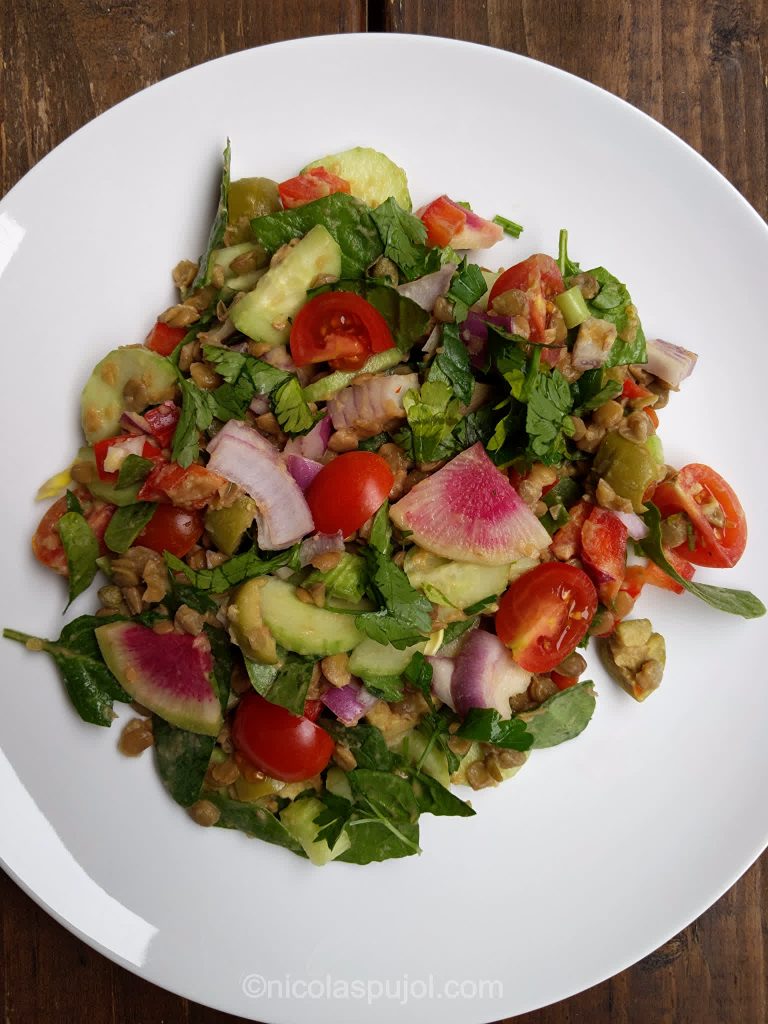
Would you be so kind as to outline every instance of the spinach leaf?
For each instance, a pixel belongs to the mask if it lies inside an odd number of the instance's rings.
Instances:
[[[118,488],[127,487],[142,481],[148,476],[154,465],[153,461],[134,454],[129,454],[122,463],[118,472],[117,485]]]
[[[120,507],[114,513],[105,531],[104,540],[110,550],[119,554],[125,553],[132,545],[154,514],[157,505],[152,502],[141,502]]]
[[[367,689],[373,696],[388,702],[395,702],[402,699],[404,690],[402,681],[400,676],[393,675],[387,676],[369,676],[363,673],[357,673]]]
[[[419,828],[417,822],[399,822],[395,825],[368,817],[351,821],[347,827],[347,834],[351,843],[351,847],[338,857],[338,861],[363,865],[395,858],[410,856],[419,852]]]
[[[565,455],[565,435],[569,428],[570,420],[569,414],[572,407],[572,395],[568,383],[560,372],[555,369],[550,373],[544,372],[537,372],[527,398],[526,429],[529,436],[529,450],[535,458],[547,465],[557,464],[562,461]]]
[[[122,688],[104,662],[94,632],[96,628],[109,622],[119,621],[120,617],[100,617],[84,615],[75,619],[64,627],[57,641],[47,640],[9,629],[3,630],[3,636],[26,645],[29,650],[44,651],[51,656],[59,671],[70,699],[81,718],[88,723],[109,727],[115,716],[112,709],[114,700],[129,703],[131,698]]]
[[[459,338],[459,331],[455,324],[445,324],[442,330],[442,350],[438,353],[429,369],[427,380],[431,382],[442,382],[448,385],[462,404],[467,405],[471,400],[474,383],[474,376],[471,369],[468,349]]]
[[[74,491],[67,490],[65,496],[66,512],[73,512],[82,515],[83,512],[81,503]]]
[[[229,701],[233,663],[232,646],[228,635],[223,629],[207,624],[203,628],[210,645],[213,662],[212,679],[213,687],[219,699],[222,713],[226,714]]]
[[[305,855],[300,843],[294,839],[285,827],[274,814],[255,803],[247,803],[230,799],[217,792],[203,791],[203,798],[211,802],[219,809],[220,817],[216,826],[241,831],[252,837],[286,848],[301,856]]]
[[[392,548],[391,540],[392,534],[392,529],[389,517],[389,502],[385,501],[374,516],[368,542],[368,548],[383,555],[390,555]]]
[[[411,786],[407,780],[385,771],[358,768],[346,774],[354,797],[353,814],[346,827],[352,846],[339,859],[355,863],[368,863],[373,860],[382,860],[421,852],[418,843],[418,806]]]
[[[396,264],[407,281],[411,281],[438,270],[441,264],[440,250],[426,245],[426,227],[419,218],[401,208],[393,197],[391,197],[371,212],[372,217],[377,226],[384,250],[382,254]]]
[[[435,460],[438,456],[441,444],[448,439],[461,417],[459,400],[454,397],[450,386],[442,381],[428,381],[423,383],[420,389],[408,391],[403,397],[403,404],[412,436],[413,456],[418,463],[427,463]]]
[[[493,218],[493,222],[503,228],[505,233],[515,238],[519,238],[521,234],[524,230],[523,226],[501,215],[497,215]]]
[[[175,801],[186,808],[199,799],[212,753],[216,742],[214,737],[195,734],[173,726],[157,716],[153,716],[153,730],[155,763],[163,785]]]
[[[90,586],[98,570],[99,544],[91,528],[82,514],[76,511],[68,511],[59,519],[58,530],[66,556],[68,569],[68,607],[75,599]]]
[[[218,594],[224,593],[232,587],[247,580],[273,572],[276,568],[293,563],[297,555],[298,546],[278,553],[267,559],[262,558],[255,548],[234,556],[215,568],[194,570],[169,552],[163,553],[166,563],[172,572],[182,572],[194,587],[200,591]]]
[[[534,738],[521,718],[502,719],[498,711],[486,708],[472,708],[456,734],[462,738],[489,743],[502,748],[526,751],[534,744]]]
[[[378,228],[370,210],[363,202],[345,193],[336,193],[296,208],[262,216],[251,221],[253,237],[271,253],[294,238],[301,237],[317,224],[322,224],[329,232],[340,247],[342,254],[341,277],[362,277],[367,269],[382,255],[383,247]]]
[[[480,269],[476,264],[468,264],[465,259],[454,276],[446,297],[453,302],[453,313],[455,323],[461,323],[466,319],[469,307],[479,300],[487,290],[487,285]]]
[[[217,211],[211,228],[204,254],[200,258],[197,274],[192,284],[193,291],[209,283],[208,267],[210,256],[213,250],[221,246],[228,219],[228,203],[230,180],[231,146],[228,138],[223,155],[223,164]]]
[[[575,737],[585,729],[591,719],[595,709],[596,700],[592,681],[587,680],[570,687],[548,699],[536,710],[523,716],[528,734],[533,738],[532,747],[537,748],[551,747]]]
[[[421,771],[411,771],[412,786],[420,813],[428,813],[441,816],[458,816],[465,817],[474,816],[475,812],[468,803],[456,796],[433,777]]]
[[[684,579],[669,562],[664,554],[661,537],[661,516],[659,510],[652,502],[648,502],[648,508],[643,517],[649,530],[647,537],[640,544],[643,552],[670,577],[691,593],[713,607],[721,611],[741,616],[748,619],[760,617],[766,613],[765,605],[751,592],[698,583]]]
[[[212,393],[197,388],[191,380],[179,375],[179,384],[181,391],[181,413],[173,436],[171,460],[186,468],[197,459],[199,454],[199,433],[207,429],[212,423],[216,409]]]
[[[401,618],[397,613],[391,613],[385,609],[381,609],[375,612],[365,612],[355,617],[355,624],[359,631],[373,640],[380,644],[393,646],[401,650],[424,640],[426,635],[406,619]]]
[[[255,690],[270,702],[284,707],[296,715],[303,715],[306,698],[314,667],[314,659],[308,659],[289,652],[280,664],[272,665],[262,665],[246,657],[244,659],[247,673]]]
[[[644,333],[626,286],[603,267],[599,267],[586,272],[598,281],[601,287],[595,299],[587,300],[587,306],[592,316],[605,320],[615,325],[618,333],[609,357],[605,365],[609,367],[626,364],[642,363],[646,362],[646,345]]]
[[[346,778],[357,801],[374,811],[377,817],[397,821],[409,821],[414,822],[418,819],[419,811],[413,791],[407,780],[391,772],[362,768],[357,768],[347,773]]]
[[[277,387],[272,395],[273,411],[280,426],[288,435],[295,435],[307,433],[317,422],[317,418],[310,409],[300,384],[296,376],[292,375]]]
[[[365,768],[389,772],[398,761],[398,757],[388,749],[382,733],[377,727],[364,722],[352,727],[348,727],[337,721],[328,721],[321,719],[319,723],[335,742],[345,744],[355,757],[358,768]]]

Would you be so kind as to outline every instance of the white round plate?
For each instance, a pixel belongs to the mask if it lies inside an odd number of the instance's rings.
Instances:
[[[649,953],[712,904],[762,851],[768,838],[766,803],[768,692],[763,676],[766,625],[717,613],[694,599],[658,592],[640,604],[668,640],[668,665],[661,690],[639,707],[594,667],[600,697],[593,722],[579,740],[535,754],[514,783],[473,795],[474,819],[423,818],[423,856],[360,868],[335,863],[321,871],[280,849],[226,831],[199,829],[163,792],[149,755],[132,762],[116,753],[117,731],[83,725],[69,706],[48,659],[7,641],[0,646],[0,856],[8,872],[58,920],[114,960],[163,987],[223,1010],[268,1022],[422,1021],[437,1015],[444,1024],[475,1024],[531,1010],[591,986]],[[660,335],[701,353],[696,372],[661,415],[668,462],[703,461],[723,471],[742,499],[754,529],[745,558],[717,581],[766,593],[767,535],[758,522],[768,496],[763,466],[768,349],[762,337],[768,229],[719,173],[665,129],[625,103],[563,72],[505,52],[428,37],[361,35],[298,40],[225,57],[162,82],[97,118],[45,158],[0,204],[0,286],[6,358],[1,404],[6,445],[0,624],[47,636],[58,636],[65,593],[59,581],[32,562],[28,539],[42,509],[31,500],[41,482],[69,462],[78,443],[77,400],[88,371],[110,347],[141,341],[157,313],[172,300],[170,270],[179,258],[198,255],[207,233],[225,138],[233,140],[233,175],[290,176],[311,159],[361,143],[383,150],[407,169],[416,205],[445,192],[489,216],[499,212],[526,225],[523,237],[498,245],[490,262],[509,265],[535,251],[556,251],[558,228],[569,228],[571,256],[587,266],[602,264],[628,283],[649,335]],[[69,615],[93,609],[86,596]]]

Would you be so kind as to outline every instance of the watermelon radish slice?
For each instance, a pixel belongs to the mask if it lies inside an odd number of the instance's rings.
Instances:
[[[170,724],[194,733],[216,736],[223,725],[220,703],[212,683],[213,660],[208,640],[203,634],[197,637],[176,633],[158,634],[148,627],[133,622],[114,622],[97,627],[95,635],[106,664],[129,695]]]
[[[491,565],[507,564],[523,557],[535,557],[551,543],[548,533],[502,473],[492,463],[479,442],[456,457],[427,479],[419,483],[390,510],[391,519],[400,528],[412,532],[411,540],[426,550],[449,559]]]

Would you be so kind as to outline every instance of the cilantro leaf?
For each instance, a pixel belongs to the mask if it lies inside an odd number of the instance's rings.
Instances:
[[[406,280],[411,281],[439,269],[441,264],[440,250],[426,245],[426,227],[419,218],[401,208],[394,198],[390,197],[371,212],[378,229],[384,249],[383,255],[396,264]]]
[[[534,744],[534,738],[529,732],[524,721],[520,718],[502,719],[498,711],[486,708],[472,708],[457,732],[459,737],[476,741],[490,743],[501,748],[526,751]]]
[[[419,390],[414,389],[406,393],[403,398],[403,404],[412,435],[413,457],[419,463],[427,463],[435,460],[438,456],[441,443],[449,437],[461,417],[459,400],[453,396],[450,386],[442,381],[433,381],[427,380]]]
[[[664,554],[661,537],[661,515],[658,508],[652,502],[648,502],[648,508],[643,517],[649,529],[648,536],[639,543],[644,553],[669,576],[691,593],[713,607],[721,611],[741,616],[748,619],[760,617],[766,613],[765,605],[751,592],[698,583],[684,579],[669,562]]]
[[[450,288],[446,297],[454,302],[454,321],[459,324],[466,319],[469,308],[483,296],[487,290],[487,285],[480,269],[476,264],[469,264],[463,259],[461,266],[452,279]]]
[[[174,572],[182,572],[191,583],[200,591],[217,594],[224,593],[233,586],[253,578],[273,572],[276,568],[294,563],[298,550],[298,545],[264,560],[255,548],[232,557],[215,568],[193,570],[177,557],[166,551],[164,557],[169,569]]]
[[[565,455],[565,442],[564,431],[567,427],[573,400],[568,382],[558,370],[554,369],[551,373],[543,372],[537,373],[527,397],[526,430],[529,436],[529,451],[540,461],[547,465],[559,463]]]
[[[195,386],[192,381],[179,375],[179,384],[182,396],[180,417],[173,438],[171,456],[172,461],[186,468],[199,457],[199,433],[209,428],[214,418],[215,405],[211,392],[205,391]]]
[[[292,375],[278,386],[272,394],[271,399],[275,416],[281,428],[289,435],[306,434],[315,424],[319,418],[312,413],[297,377]]]

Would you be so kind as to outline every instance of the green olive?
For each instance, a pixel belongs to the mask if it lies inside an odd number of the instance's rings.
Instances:
[[[228,213],[229,225],[236,225],[241,218],[246,218],[250,219],[275,212],[281,208],[277,183],[268,178],[260,177],[238,179],[231,184],[229,192]]]
[[[205,527],[214,543],[219,550],[228,555],[233,555],[239,546],[246,532],[252,524],[256,509],[255,502],[247,496],[240,496],[229,508],[213,509],[208,509],[205,516]]]
[[[646,446],[630,441],[616,432],[606,434],[597,451],[594,462],[594,469],[618,495],[630,501],[635,512],[644,512],[643,497],[649,486],[657,480],[658,465]]]

